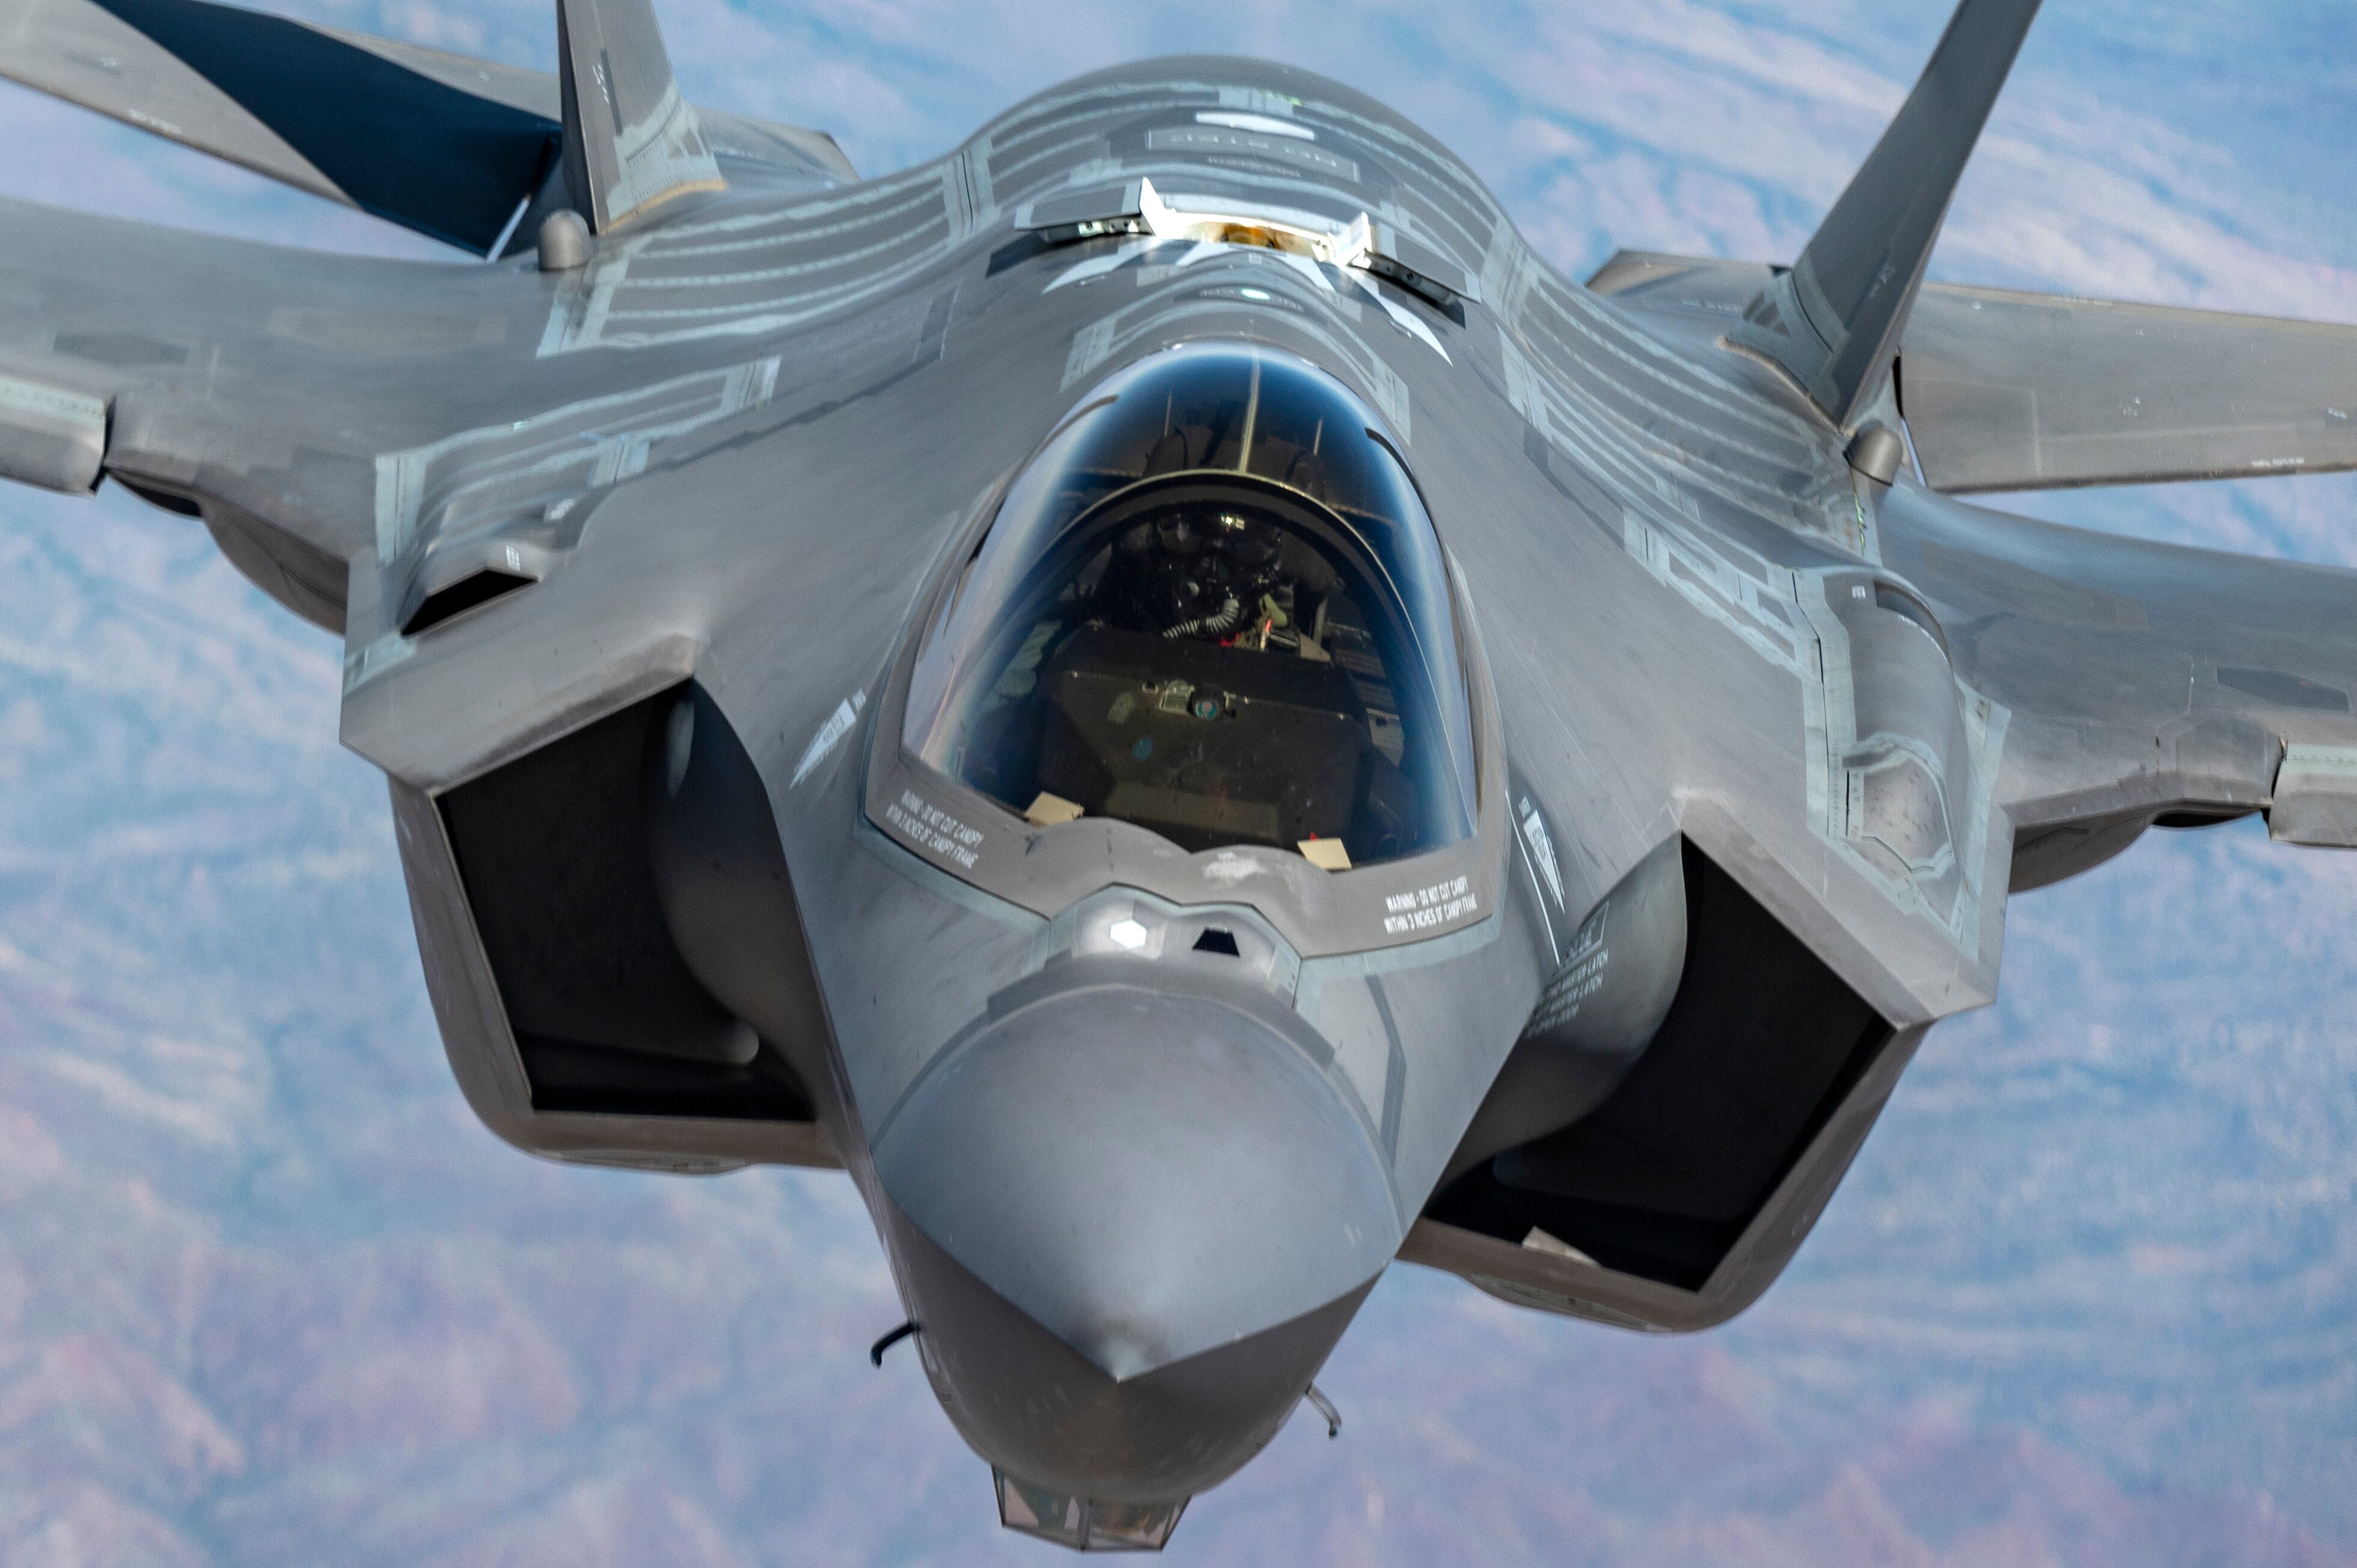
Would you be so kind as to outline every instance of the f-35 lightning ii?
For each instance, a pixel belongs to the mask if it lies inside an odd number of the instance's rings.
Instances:
[[[1972,507],[1958,493],[2357,467],[2357,329],[1925,283],[1926,258],[2036,0],[1965,0],[1895,122],[1792,266],[1622,252],[1581,286],[1544,265],[1467,166],[1390,109],[1296,69],[1181,58],[1095,72],[1023,102],[935,162],[863,180],[826,136],[690,106],[679,94],[648,0],[558,0],[558,69],[549,76],[194,0],[0,0],[0,72],[479,254],[474,266],[332,257],[9,203],[0,209],[0,475],[72,493],[112,481],[202,526],[270,596],[345,640],[342,740],[386,773],[425,972],[457,1084],[499,1136],[554,1159],[698,1174],[769,1162],[843,1167],[872,1211],[925,1372],[955,1428],[994,1468],[1004,1522],[1079,1548],[1159,1547],[1187,1504],[1267,1444],[1394,1258],[1441,1268],[1519,1305],[1648,1331],[1704,1329],[1755,1301],[1802,1243],[1928,1027],[1994,996],[2007,895],[2085,871],[2144,832],[2263,814],[2280,841],[2357,846],[2357,575],[2106,537]]]

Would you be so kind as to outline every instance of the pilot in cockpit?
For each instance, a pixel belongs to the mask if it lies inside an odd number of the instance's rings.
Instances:
[[[1335,574],[1311,551],[1297,546],[1288,552],[1284,533],[1276,525],[1240,509],[1177,507],[1128,527],[1112,551],[1098,610],[1109,625],[1264,650],[1274,648],[1318,659],[1323,651],[1305,643],[1297,617],[1320,606],[1336,586]]]
[[[1086,407],[1011,495],[968,576],[977,584],[941,637],[981,639],[918,747],[927,759],[1043,828],[1085,816],[1125,820],[1193,851],[1239,843],[1284,848],[1333,871],[1419,852],[1463,836],[1469,789],[1462,705],[1436,544],[1405,471],[1337,382],[1265,351],[1220,349],[1164,356],[1162,387],[1134,372],[1125,393]],[[1028,560],[993,559],[1001,529]]]

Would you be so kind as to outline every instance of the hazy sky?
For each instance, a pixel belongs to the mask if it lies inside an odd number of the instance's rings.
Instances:
[[[552,1167],[498,1145],[457,1101],[425,1006],[379,779],[334,743],[338,647],[266,604],[186,524],[109,490],[93,503],[0,490],[0,1559],[14,1564],[581,1564],[1056,1561],[995,1529],[985,1467],[954,1439],[908,1358],[871,1372],[863,1347],[899,1317],[865,1217],[839,1176],[759,1171],[702,1183]],[[1346,1416],[1340,1442],[1298,1422],[1241,1478],[1198,1501],[1171,1547],[1182,1563],[2357,1563],[2357,858],[2276,849],[2254,823],[2148,840],[2081,882],[2015,900],[1998,1005],[1938,1029],[1788,1278],[1727,1331],[1654,1339],[1512,1311],[1444,1276],[1395,1269],[1320,1380]],[[1549,258],[1579,277],[1620,245],[1788,261],[1899,102],[1945,19],[1935,6],[1744,3],[1177,6],[998,0],[800,5],[664,0],[659,6],[683,83],[702,102],[831,129],[870,174],[941,152],[1019,95],[1146,52],[1249,51],[1317,69],[1389,101],[1458,149]],[[2357,322],[2357,6],[2049,0],[1963,189],[1933,274],[1960,280]],[[447,252],[32,94],[0,86],[0,193],[315,246],[448,258]],[[2310,478],[2023,499],[2057,520],[2336,564],[2357,564],[2357,479]],[[554,41],[545,0],[286,4],[293,14],[545,67]]]

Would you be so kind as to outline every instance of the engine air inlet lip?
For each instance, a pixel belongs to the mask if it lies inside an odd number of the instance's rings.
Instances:
[[[404,638],[416,636],[462,614],[538,581],[533,577],[494,568],[485,567],[427,595],[400,628]]]

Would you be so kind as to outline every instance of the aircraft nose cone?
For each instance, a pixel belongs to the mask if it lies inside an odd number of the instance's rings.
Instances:
[[[1168,1498],[1222,1479],[1275,1434],[1397,1244],[1400,1230],[1383,1164],[1361,1122],[1324,1069],[1322,1042],[1292,1016],[1214,996],[1098,983],[1060,990],[996,1017],[955,1047],[913,1088],[875,1145],[936,1390],[970,1442],[1010,1474],[1089,1498]]]

